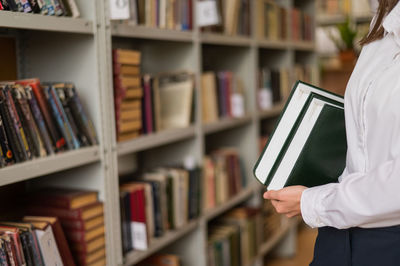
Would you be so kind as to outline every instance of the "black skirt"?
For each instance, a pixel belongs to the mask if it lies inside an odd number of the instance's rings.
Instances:
[[[332,227],[325,227],[319,228],[314,250],[314,258],[310,266],[394,266],[400,266],[400,226],[391,226],[393,227],[371,228],[353,228],[340,230]]]

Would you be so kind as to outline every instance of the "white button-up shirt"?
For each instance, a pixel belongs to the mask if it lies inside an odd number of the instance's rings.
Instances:
[[[301,203],[301,210],[304,221],[311,227],[333,226],[339,229],[353,227],[382,227],[400,224],[400,1],[384,20],[385,37],[364,46],[352,75],[348,83],[345,95],[345,116],[348,147],[345,170],[339,178],[340,182],[306,189],[302,194]]]

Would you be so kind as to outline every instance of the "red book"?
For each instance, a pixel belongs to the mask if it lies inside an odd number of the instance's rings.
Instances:
[[[27,212],[34,215],[53,216],[57,217],[61,220],[83,220],[85,221],[92,218],[103,214],[103,204],[100,202],[96,202],[96,203],[83,207],[75,209],[67,209],[54,207],[33,205],[27,207]]]
[[[30,203],[37,204],[43,206],[47,206],[68,209],[74,209],[90,205],[97,202],[98,198],[98,192],[91,190],[83,190],[60,188],[46,188],[36,191],[30,198]]]
[[[0,233],[4,233],[9,236],[13,245],[12,244],[12,249],[15,256],[13,257],[14,261],[17,261],[19,265],[24,265],[26,264],[24,256],[22,247],[19,236],[19,229],[14,227],[4,226],[0,226]]]
[[[87,254],[95,251],[96,250],[105,246],[105,239],[104,235],[89,242],[83,242],[71,243],[71,249],[75,252],[73,253],[79,256],[79,254]]]
[[[121,186],[121,191],[128,191],[130,194],[131,218],[130,217],[131,223],[131,232],[133,237],[132,241],[134,249],[141,250],[146,250],[148,247],[148,234],[146,225],[145,194],[145,187],[141,184],[133,183],[129,183]]]
[[[27,85],[31,86],[34,94],[36,98],[44,119],[47,127],[48,131],[49,132],[57,151],[62,149],[65,145],[65,139],[61,136],[54,123],[49,108],[48,104],[41,88],[39,79],[35,78],[34,79],[30,79],[22,80],[17,81],[18,84]]]

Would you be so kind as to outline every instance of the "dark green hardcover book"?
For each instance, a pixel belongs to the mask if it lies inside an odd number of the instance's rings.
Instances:
[[[299,81],[293,89],[275,128],[268,142],[254,168],[254,176],[270,190],[278,189],[292,185],[303,185],[309,187],[316,186],[337,181],[344,168],[347,148],[343,103],[343,98],[339,96]]]

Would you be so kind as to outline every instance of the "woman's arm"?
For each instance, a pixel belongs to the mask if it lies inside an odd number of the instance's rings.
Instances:
[[[312,227],[332,226],[340,229],[357,226],[368,227],[380,227],[396,225],[400,224],[400,156],[395,159],[383,163],[376,168],[366,173],[355,173],[344,177],[341,183],[328,184],[323,186],[306,189],[302,194],[301,199],[301,210],[304,221]]]

